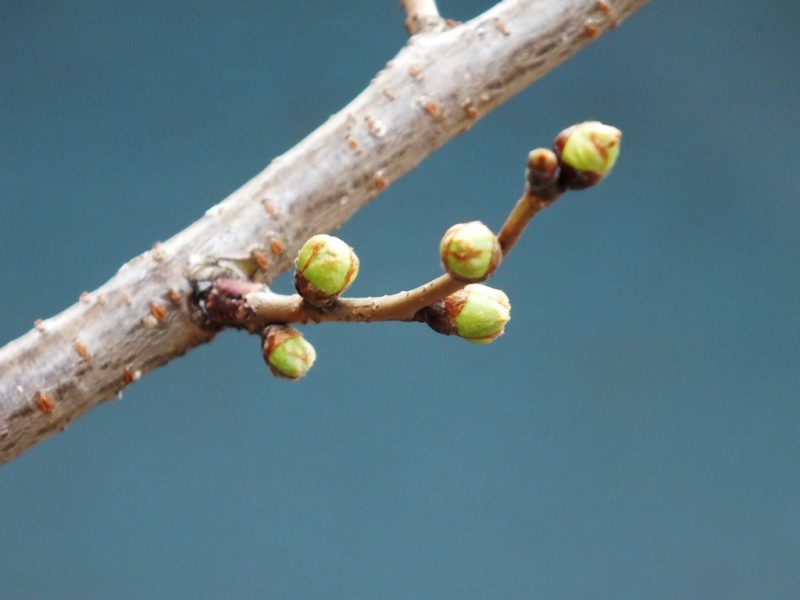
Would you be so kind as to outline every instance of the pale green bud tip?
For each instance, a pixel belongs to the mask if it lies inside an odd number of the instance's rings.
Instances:
[[[300,250],[295,263],[296,270],[295,277],[295,284],[298,292],[307,299],[321,301],[332,300],[344,291],[357,277],[359,266],[359,260],[352,248],[339,238],[324,234],[318,234],[307,240]]]
[[[484,280],[492,274],[499,264],[502,257],[502,252],[496,236],[487,226],[477,220],[467,223],[457,224],[448,229],[440,242],[440,254],[443,265],[448,274],[460,281],[474,282]]]
[[[483,344],[489,343],[504,333],[504,329],[510,318],[510,300],[503,291],[480,284],[470,284],[461,290],[445,298],[445,308],[455,327],[455,333],[459,336],[474,343]]]
[[[564,143],[561,156],[564,163],[579,171],[587,172],[603,176],[610,172],[618,158],[621,138],[621,131],[614,127],[595,121],[589,121],[574,126],[561,133],[559,137],[564,136]]]
[[[316,352],[312,345],[304,338],[300,332],[293,328],[281,325],[271,325],[264,330],[263,337],[263,351],[264,357],[272,373],[277,376],[289,379],[297,379],[305,375],[312,366],[316,358]]]

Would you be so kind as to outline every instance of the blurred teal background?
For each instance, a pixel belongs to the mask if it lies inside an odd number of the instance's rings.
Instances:
[[[230,332],[132,386],[121,401],[102,406],[0,470],[0,598],[328,598],[793,599],[800,597],[800,277],[800,148],[800,4],[795,0],[659,1],[650,5],[427,160],[339,230],[361,255],[362,271],[352,293],[377,294],[415,285],[439,272],[436,251],[441,233],[454,222],[479,218],[496,227],[520,191],[525,153],[573,122],[597,117],[624,129],[623,154],[612,177],[594,190],[565,198],[543,214],[493,280],[515,303],[506,336],[490,347],[477,347],[409,325],[323,326],[305,329],[321,356],[308,378],[296,384],[270,378],[255,338]],[[228,2],[37,2],[0,0],[0,236],[5,276],[0,293],[0,343],[15,337],[108,279],[121,263],[184,227],[307,134],[358,92],[406,40],[396,0]],[[440,0],[445,15],[465,20],[493,4],[489,1]],[[405,264],[392,264],[401,247]]]

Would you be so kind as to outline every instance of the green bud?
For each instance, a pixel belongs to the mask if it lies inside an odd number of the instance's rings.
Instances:
[[[307,240],[300,250],[295,263],[295,287],[302,296],[314,304],[323,305],[335,300],[357,277],[359,266],[359,260],[351,247],[337,237],[319,233]]]
[[[440,244],[440,253],[442,262],[447,273],[459,281],[472,282],[483,281],[493,273],[501,261],[502,253],[497,237],[489,228],[479,221],[473,221],[467,223],[457,224],[449,228],[443,237]]]
[[[510,303],[506,294],[499,290],[480,284],[471,284],[445,298],[442,304],[432,310],[427,317],[428,324],[440,333],[457,335],[473,343],[482,344],[489,343],[504,333],[505,326],[510,319]]]
[[[560,156],[563,165],[574,170],[575,174],[565,173],[567,180],[567,187],[578,189],[584,188],[594,184],[611,171],[619,155],[621,136],[621,131],[614,127],[595,121],[590,121],[575,125],[563,131],[557,136],[554,148]]]
[[[312,345],[296,329],[282,325],[269,325],[262,334],[263,346],[262,344],[264,358],[272,373],[277,376],[289,379],[298,379],[306,374],[313,364],[316,358],[316,352]]]

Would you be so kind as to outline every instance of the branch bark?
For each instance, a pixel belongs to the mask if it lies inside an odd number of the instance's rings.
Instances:
[[[111,399],[141,374],[211,340],[214,334],[203,327],[191,302],[189,280],[193,266],[211,257],[255,257],[255,279],[266,283],[287,268],[300,245],[311,235],[336,228],[377,194],[453,137],[468,130],[478,119],[584,47],[588,43],[645,4],[647,0],[505,0],[468,23],[414,37],[349,105],[186,229],[122,266],[111,280],[58,315],[39,323],[29,332],[0,350],[0,463],[8,461],[101,402]]]

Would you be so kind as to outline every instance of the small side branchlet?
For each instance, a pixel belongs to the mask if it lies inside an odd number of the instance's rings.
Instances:
[[[316,358],[316,352],[312,345],[306,340],[298,330],[284,325],[269,325],[262,333],[262,348],[264,358],[271,372],[275,375],[283,378],[295,380],[305,375],[313,365]]]
[[[599,182],[611,171],[618,157],[621,133],[613,127],[592,120],[561,131],[551,149],[540,148],[533,150],[528,157],[524,191],[496,235],[479,220],[457,224],[448,229],[440,243],[440,256],[445,273],[413,289],[379,297],[351,298],[341,296],[358,275],[359,261],[351,247],[338,238],[324,234],[312,236],[301,248],[295,262],[295,286],[299,294],[287,296],[275,293],[261,283],[239,279],[216,278],[212,281],[193,281],[194,299],[211,328],[233,327],[261,333],[264,358],[273,373],[283,378],[298,379],[308,371],[316,359],[316,351],[290,323],[306,324],[339,321],[365,322],[384,321],[424,322],[439,333],[457,336],[476,344],[488,344],[502,335],[510,318],[510,300],[504,292],[479,283],[490,277],[514,246],[527,226],[542,209],[551,205],[567,191],[584,189]]]
[[[359,260],[353,249],[339,238],[325,234],[312,236],[301,248],[295,262],[295,287],[300,295],[315,306],[325,306],[333,301],[352,284],[358,274]]]

